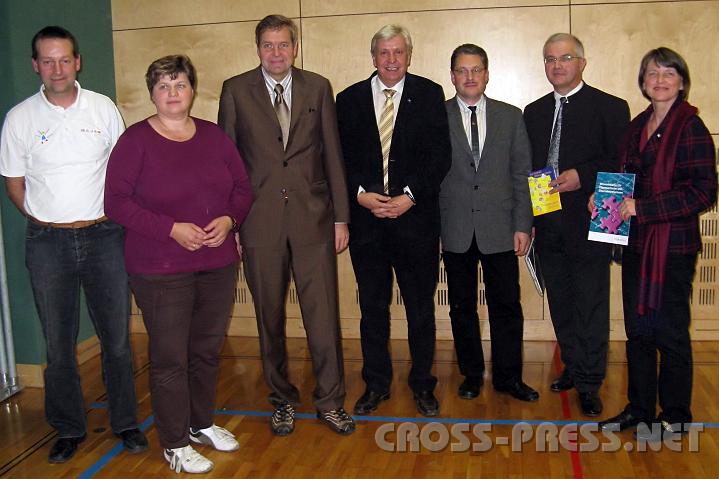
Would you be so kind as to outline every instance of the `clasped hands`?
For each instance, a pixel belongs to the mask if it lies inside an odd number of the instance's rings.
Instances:
[[[233,221],[229,216],[222,216],[212,220],[208,225],[202,228],[192,223],[174,223],[170,235],[175,241],[188,251],[196,251],[204,246],[211,247],[218,247],[223,244],[228,234],[231,230]]]
[[[389,218],[393,219],[399,217],[410,209],[414,204],[410,198],[405,194],[392,197],[376,193],[368,192],[364,192],[357,195],[357,200],[360,205],[370,210],[377,218]]]

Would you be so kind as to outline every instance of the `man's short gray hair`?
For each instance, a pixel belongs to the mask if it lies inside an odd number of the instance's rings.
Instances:
[[[567,41],[575,44],[575,54],[580,57],[584,59],[584,48],[582,42],[575,36],[571,34],[567,33],[555,33],[548,38],[545,43],[543,47],[543,56],[546,49],[549,44],[558,42],[563,41]]]
[[[394,24],[390,24],[382,27],[374,35],[371,41],[371,52],[373,56],[375,55],[377,42],[381,40],[388,40],[397,36],[402,36],[405,40],[408,56],[411,56],[413,46],[411,36],[408,30],[402,26]]]

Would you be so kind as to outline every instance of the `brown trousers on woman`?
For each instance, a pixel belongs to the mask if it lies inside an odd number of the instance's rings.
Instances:
[[[220,351],[223,344],[232,309],[236,281],[237,263],[213,270],[167,275],[130,275],[130,285],[142,314],[149,338],[150,386],[153,409],[161,447],[168,449],[183,447],[189,444],[189,428],[197,429],[210,427],[213,423],[213,417]]]

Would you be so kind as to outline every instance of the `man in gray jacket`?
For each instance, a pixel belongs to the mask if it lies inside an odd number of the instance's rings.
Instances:
[[[518,108],[486,97],[484,92],[489,79],[487,54],[482,48],[472,44],[464,44],[455,49],[451,58],[451,78],[456,90],[456,96],[446,102],[452,148],[452,167],[442,183],[440,192],[441,232],[444,265],[447,275],[451,322],[460,371],[466,378],[458,390],[460,398],[471,399],[477,397],[483,383],[484,363],[477,310],[478,264],[481,260],[492,338],[493,388],[524,401],[536,401],[540,395],[522,381],[523,314],[520,302],[518,256],[525,255],[529,249],[532,215],[527,178],[531,161],[530,147],[521,112]]]

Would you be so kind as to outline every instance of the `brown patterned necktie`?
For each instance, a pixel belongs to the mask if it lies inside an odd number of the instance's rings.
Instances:
[[[284,88],[281,84],[277,83],[274,88],[275,94],[274,108],[278,118],[281,127],[283,146],[286,150],[288,139],[290,123],[290,111],[283,97]]]
[[[386,195],[389,190],[389,178],[388,174],[389,166],[389,155],[393,131],[394,108],[393,97],[396,91],[392,89],[384,89],[383,92],[386,98],[380,117],[379,130],[383,160],[383,190]]]

